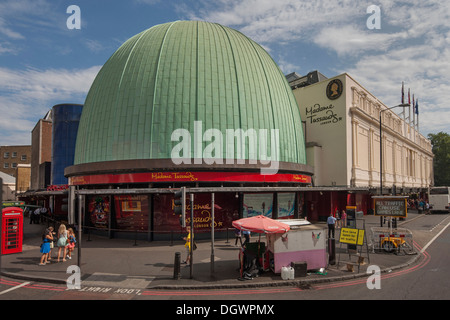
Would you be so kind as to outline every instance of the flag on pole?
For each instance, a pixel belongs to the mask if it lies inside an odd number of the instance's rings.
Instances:
[[[418,100],[417,98],[415,108],[415,112],[417,115],[417,121],[416,126],[418,132],[419,130],[419,115],[418,104]]]
[[[410,92],[410,88],[408,88],[408,115],[409,113],[408,118],[408,122],[410,126],[411,124],[411,105]]]
[[[401,97],[401,103],[404,104],[404,83],[402,80],[402,84]]]

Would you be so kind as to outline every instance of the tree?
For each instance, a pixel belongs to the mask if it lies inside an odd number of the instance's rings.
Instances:
[[[436,134],[428,134],[428,138],[432,144],[432,151],[434,155],[434,176],[435,186],[450,186],[450,135],[444,132],[440,132]]]

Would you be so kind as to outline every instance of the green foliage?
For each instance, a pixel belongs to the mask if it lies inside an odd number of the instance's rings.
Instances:
[[[434,154],[434,174],[435,186],[450,186],[450,135],[444,132],[440,132],[436,134],[428,134],[428,138],[432,144],[432,151]]]

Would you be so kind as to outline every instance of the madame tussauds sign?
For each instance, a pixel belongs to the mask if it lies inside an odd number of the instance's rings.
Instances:
[[[308,107],[306,109],[306,116],[310,121],[311,125],[313,123],[318,123],[322,125],[325,124],[336,123],[342,120],[342,117],[339,117],[334,111],[335,106],[332,104],[327,105],[329,106],[322,106],[319,104],[314,104],[314,106]]]
[[[194,130],[193,135],[186,129],[178,129],[174,130],[171,136],[171,142],[179,142],[172,148],[171,155],[171,160],[175,165],[188,164],[205,164],[209,165],[218,164],[246,164],[246,158],[249,164],[261,164],[260,173],[270,175],[278,173],[279,163],[279,129],[250,129],[246,130],[240,129],[226,129],[224,133],[217,129],[213,128],[203,131],[202,121],[194,121]],[[267,153],[270,148],[270,155]]]

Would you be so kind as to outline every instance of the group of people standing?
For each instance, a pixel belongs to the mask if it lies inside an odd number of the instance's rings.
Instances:
[[[29,211],[30,224],[40,224],[45,218],[49,216],[49,209],[48,209],[44,207],[41,208],[39,207],[34,210],[27,208],[25,209]]]
[[[336,214],[330,213],[330,215],[327,219],[328,233],[328,238],[334,238],[335,236],[335,229],[338,228],[345,227],[347,224],[347,215],[345,210],[342,210],[342,211],[341,215],[337,209],[335,213]]]
[[[429,205],[428,201],[427,201],[423,199],[410,199],[409,198],[408,203],[409,208],[413,208],[417,209],[419,213],[424,213],[422,212],[429,213],[430,209],[430,205]]]
[[[251,232],[247,230],[244,230],[242,231],[236,228],[235,231],[235,246],[237,246],[237,242],[239,241],[242,248],[245,244],[245,243],[250,242],[250,238]],[[243,243],[242,241],[242,235],[243,235],[245,239]]]
[[[50,263],[52,259],[52,249],[56,246],[58,250],[57,262],[60,262],[61,254],[62,251],[62,261],[66,261],[66,258],[71,259],[71,255],[75,247],[76,241],[75,234],[72,228],[67,229],[65,225],[61,224],[58,230],[58,234],[55,233],[53,227],[50,227],[46,229],[43,235],[43,242],[41,245],[40,253],[42,253],[41,259],[39,265],[44,265]]]

